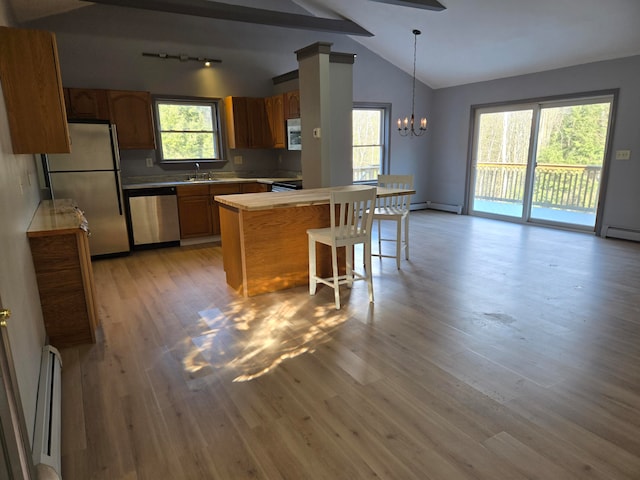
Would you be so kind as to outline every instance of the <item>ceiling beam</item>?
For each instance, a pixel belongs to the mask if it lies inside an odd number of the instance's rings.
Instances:
[[[371,0],[377,2],[402,6],[437,11],[441,11],[446,9],[446,7],[436,0]]]
[[[205,0],[81,0],[100,4],[166,12],[187,15],[283,27],[362,36],[374,36],[370,32],[350,20],[330,19],[290,13],[229,4]]]

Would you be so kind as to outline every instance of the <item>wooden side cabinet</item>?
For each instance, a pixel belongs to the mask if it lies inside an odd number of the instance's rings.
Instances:
[[[110,115],[108,99],[106,90],[100,89],[70,88],[65,88],[65,101],[67,114],[67,118],[72,119],[81,119],[104,120],[109,121],[111,117]]]
[[[0,27],[0,77],[8,116],[11,139],[14,153],[19,154],[54,153],[70,153],[70,144],[56,42],[54,34],[46,31]]]
[[[145,149],[150,150],[155,149],[155,133],[153,124],[151,96],[149,92],[113,90],[107,90],[111,121],[116,125],[119,149]]]
[[[88,343],[95,343],[95,331],[99,324],[97,311],[95,287],[85,220],[81,212],[75,208],[70,200],[48,200],[41,203],[27,232],[35,269],[46,332],[52,345],[58,348]]]

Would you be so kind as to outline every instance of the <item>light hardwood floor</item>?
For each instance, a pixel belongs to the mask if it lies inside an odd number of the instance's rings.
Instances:
[[[225,284],[220,246],[210,245],[137,252],[129,257],[94,262],[102,330],[97,344],[63,350],[63,476],[65,480],[111,479],[367,479],[640,479],[640,244],[599,238],[589,235],[429,211],[411,213],[411,260],[396,271],[394,259],[374,259],[375,306],[369,307],[365,282],[342,291],[343,310],[334,310],[332,290],[324,287],[312,298],[303,287],[243,300]]]

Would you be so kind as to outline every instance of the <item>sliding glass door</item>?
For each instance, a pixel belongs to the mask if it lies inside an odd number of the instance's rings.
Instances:
[[[519,218],[523,217],[528,162],[530,151],[531,128],[534,109],[523,106],[521,110],[498,110],[486,109],[477,113],[476,120],[474,168],[475,166],[475,177],[472,209],[476,212],[483,212],[488,214]]]
[[[611,100],[605,101],[542,107],[540,111],[539,130],[537,137],[532,203],[530,219],[554,222],[593,228],[595,224],[599,194],[601,175],[604,160],[611,105]]]
[[[476,109],[475,116],[469,210],[471,214],[510,219],[517,221],[558,224],[576,228],[594,230],[600,191],[601,174],[604,163],[613,96],[599,97]]]

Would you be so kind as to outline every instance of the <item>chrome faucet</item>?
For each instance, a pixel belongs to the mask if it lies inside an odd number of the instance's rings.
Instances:
[[[197,180],[199,178],[200,164],[197,162],[195,162],[195,179]]]

